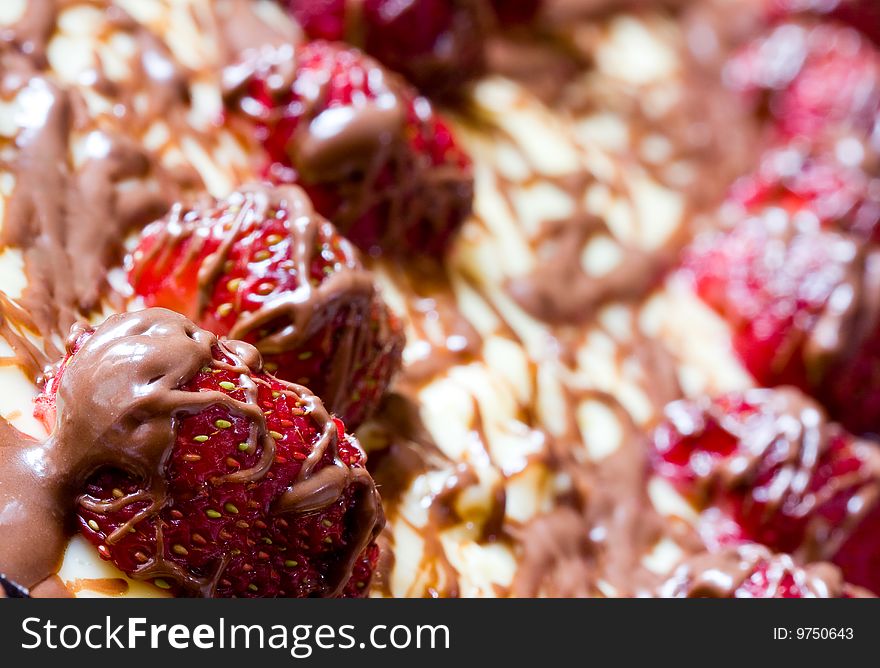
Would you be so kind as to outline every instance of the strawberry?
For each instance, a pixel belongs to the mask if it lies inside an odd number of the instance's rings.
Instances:
[[[659,593],[662,597],[689,598],[850,598],[870,596],[867,592],[844,583],[840,570],[828,564],[818,564],[805,567],[797,565],[789,555],[773,553],[759,545],[748,543],[725,549],[717,553],[702,553],[684,561],[661,587]]]
[[[473,187],[470,159],[457,145],[447,124],[436,115],[430,103],[373,60],[357,51],[325,42],[314,42],[298,48],[294,54],[285,49],[263,51],[228,76],[234,109],[256,124],[256,133],[269,157],[263,171],[266,177],[277,182],[296,182],[308,192],[318,211],[330,220],[361,249],[372,255],[383,253],[400,257],[439,257],[472,207]]]
[[[654,472],[674,485],[701,513],[700,530],[708,545],[713,548],[743,541],[756,541],[776,551],[796,553],[807,561],[828,560],[840,566],[848,581],[880,593],[880,504],[876,504],[880,489],[880,452],[873,443],[856,439],[837,424],[828,422],[821,407],[792,387],[774,390],[760,389],[708,399],[674,402],[665,409],[665,419],[653,433],[650,458]]]
[[[237,191],[225,199],[190,208],[176,207],[167,218],[148,226],[128,261],[131,284],[147,305],[176,309],[213,333],[250,342],[262,352],[266,368],[277,377],[306,385],[325,400],[329,408],[355,429],[376,407],[400,365],[403,342],[401,324],[382,301],[356,250],[325,220],[313,212],[305,193],[293,186],[276,188],[256,186]]]
[[[781,24],[768,35],[746,46],[726,66],[726,79],[735,88],[752,95],[763,93],[769,111],[783,137],[799,137],[814,140],[835,137],[843,133],[854,132],[860,136],[867,136],[873,128],[880,105],[880,53],[853,29],[832,25],[810,25]]]
[[[880,363],[879,324],[874,305],[878,278],[877,247],[851,235],[822,229],[815,216],[808,211],[773,206],[736,222],[731,230],[699,239],[685,255],[684,274],[691,279],[699,296],[731,324],[734,349],[760,385],[775,386],[790,383],[820,398],[832,415],[855,433],[879,431],[880,385],[876,371]]]
[[[356,439],[346,434],[342,422],[329,416],[318,398],[303,387],[278,380],[261,369],[259,354],[242,342],[224,342],[169,310],[149,309],[143,312],[113,316],[96,329],[78,328],[68,343],[67,354],[46,386],[41,415],[53,432],[55,451],[73,452],[71,482],[82,480],[75,506],[80,533],[108,560],[132,578],[148,581],[176,596],[255,597],[365,596],[377,557],[374,540],[383,523],[375,485],[364,467],[365,456]],[[113,393],[112,406],[91,405],[102,393]],[[95,378],[103,378],[107,390],[95,387]],[[86,388],[95,397],[79,402]]]
[[[483,43],[487,32],[490,7],[486,0],[410,0],[406,3],[395,0],[365,0],[355,3],[338,0],[287,0],[290,10],[309,38],[348,42],[362,49],[390,69],[403,75],[420,89],[438,95],[451,95],[466,81],[478,75],[484,68]]]
[[[756,172],[737,181],[732,188],[730,200],[746,211],[757,212],[768,206],[778,206],[794,216],[803,211],[811,213],[827,228],[851,232],[858,236],[880,241],[880,180],[860,166],[846,165],[829,153],[796,144],[776,146],[765,153]]]

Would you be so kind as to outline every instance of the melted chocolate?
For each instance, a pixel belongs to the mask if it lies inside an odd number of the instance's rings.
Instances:
[[[632,244],[622,244],[625,259],[603,277],[590,276],[583,267],[582,251],[598,235],[614,236],[606,222],[587,211],[582,196],[595,180],[587,171],[551,181],[575,203],[573,214],[560,220],[544,221],[529,241],[539,262],[531,274],[508,281],[510,295],[531,315],[552,325],[590,321],[598,308],[608,302],[637,300],[656,286],[661,275],[675,263],[680,249],[689,239],[688,230],[704,224],[720,203],[733,179],[745,172],[756,160],[753,148],[760,131],[740,98],[723,87],[721,71],[731,50],[757,29],[756,14],[741,10],[731,19],[729,3],[707,0],[677,12],[687,41],[680,45],[678,55],[684,69],[674,103],[660,113],[648,108],[623,85],[602,78],[602,89],[594,91],[584,81],[593,67],[590,53],[596,39],[583,37],[594,20],[596,35],[611,12],[642,5],[680,9],[682,3],[651,0],[599,0],[595,2],[545,1],[537,31],[497,37],[490,49],[492,69],[523,83],[531,94],[538,94],[547,106],[576,119],[595,111],[612,111],[627,119],[630,149],[621,160],[635,160],[659,183],[685,196],[684,227],[657,250],[645,251]],[[661,136],[669,145],[669,152],[659,164],[631,154],[649,140]],[[613,182],[612,186],[627,198],[627,185]],[[518,185],[499,178],[502,192]]]
[[[210,3],[213,25],[205,26],[206,30],[216,31],[222,37],[218,41],[218,45],[223,51],[223,65],[232,65],[240,61],[246,53],[268,47],[280,47],[300,43],[303,37],[298,25],[282,21],[271,23],[256,14],[253,8],[255,3],[251,0],[221,0]]]
[[[562,507],[552,513],[537,517],[521,530],[513,532],[514,536],[522,546],[518,570],[511,589],[511,595],[515,597],[535,597],[541,595],[552,597],[589,597],[597,595],[596,582],[597,578],[596,549],[589,537],[590,527],[581,514],[570,508]]]

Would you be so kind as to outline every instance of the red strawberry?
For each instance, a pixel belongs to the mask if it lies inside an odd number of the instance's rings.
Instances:
[[[440,257],[456,229],[471,211],[473,187],[469,158],[457,147],[451,132],[425,98],[418,97],[404,83],[358,51],[321,41],[298,48],[294,54],[284,49],[264,52],[233,72],[228,83],[237,93],[237,108],[257,124],[257,134],[270,158],[264,172],[270,180],[299,183],[309,194],[317,210],[332,221],[356,245],[372,255],[383,253],[400,256]]]
[[[831,25],[805,26],[783,23],[766,36],[747,46],[727,65],[727,80],[736,88],[746,91],[765,91],[768,98],[766,103],[783,136],[816,139],[853,131],[867,136],[873,127],[880,104],[880,53],[853,29]]]
[[[70,481],[82,485],[76,504],[80,531],[98,550],[99,554],[133,578],[149,581],[177,596],[274,597],[365,595],[376,557],[374,540],[382,525],[381,512],[374,483],[363,467],[364,454],[356,440],[345,433],[342,422],[329,416],[318,398],[303,387],[281,381],[261,370],[259,354],[245,343],[221,341],[170,310],[153,309],[112,317],[96,329],[80,329],[72,336],[58,373],[47,383],[43,415],[53,429],[54,453],[67,452],[76,464]],[[112,394],[110,403],[100,398]]]
[[[880,241],[880,180],[858,166],[843,164],[832,155],[792,144],[774,148],[764,154],[757,172],[741,179],[733,186],[730,199],[748,211],[758,211],[767,206],[779,206],[793,215],[806,211],[813,213],[826,228],[852,232],[859,236]]]
[[[791,387],[774,390],[753,390],[709,400],[675,402],[666,407],[664,422],[656,429],[652,441],[651,460],[655,472],[672,483],[702,511],[701,532],[711,547],[747,540],[764,544],[776,551],[797,553],[807,561],[830,560],[841,567],[848,581],[880,593],[880,506],[877,502],[880,485],[880,452],[873,443],[856,439],[834,423],[827,422],[821,407]]]
[[[730,231],[701,238],[685,257],[685,273],[690,276],[700,297],[731,323],[734,349],[761,386],[795,385],[820,398],[832,415],[856,433],[880,431],[880,376],[876,372],[880,363],[880,323],[877,316],[878,248],[852,236],[821,229],[815,216],[802,210],[791,213],[780,207],[769,207],[758,216],[739,221]]]
[[[356,250],[325,220],[313,212],[305,193],[293,186],[274,188],[260,186],[243,189],[226,199],[190,209],[176,207],[167,218],[148,227],[129,261],[131,284],[148,306],[159,306],[179,311],[214,333],[250,342],[262,352],[267,369],[281,378],[311,387],[353,429],[376,407],[400,365],[403,342],[401,324],[382,301]]]
[[[364,50],[390,69],[402,74],[422,90],[442,95],[452,94],[465,82],[483,70],[483,43],[487,31],[490,8],[485,0],[367,0],[351,3],[341,0],[288,0],[290,10],[311,39],[346,41]]]
[[[869,596],[868,592],[844,583],[841,572],[830,564],[816,564],[805,567],[797,566],[789,555],[772,553],[764,547],[753,544],[744,544],[714,553],[700,553],[682,563],[662,586],[659,592],[662,597],[687,598],[853,598]]]

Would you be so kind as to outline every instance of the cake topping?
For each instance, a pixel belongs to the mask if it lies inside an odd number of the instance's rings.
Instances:
[[[266,369],[278,377],[308,386],[326,402],[328,408],[354,429],[373,411],[400,365],[403,339],[400,323],[381,300],[370,273],[363,267],[355,248],[313,209],[305,193],[296,186],[249,186],[224,199],[189,208],[177,205],[167,218],[147,227],[129,261],[132,286],[147,304],[180,311],[211,332],[252,343],[262,354]]]
[[[112,316],[96,330],[75,326],[67,343],[68,353],[37,403],[37,414],[53,431],[46,443],[20,442],[10,465],[0,472],[5,504],[14,503],[19,512],[3,514],[0,524],[6,538],[0,548],[0,567],[18,581],[32,587],[53,573],[66,543],[69,519],[76,512],[83,534],[98,546],[99,553],[132,576],[181,594],[286,596],[343,594],[358,559],[376,560],[369,546],[383,523],[375,486],[363,467],[363,453],[338,420],[331,418],[317,397],[303,387],[278,380],[262,371],[259,353],[247,343],[220,340],[178,314],[159,308],[136,313]]]
[[[228,69],[226,77],[234,112],[252,121],[269,160],[263,172],[274,181],[298,183],[308,192],[316,208],[360,248],[371,254],[383,253],[405,258],[410,255],[429,257],[441,255],[452,234],[470,212],[473,189],[469,158],[458,148],[449,129],[425,98],[419,97],[396,76],[385,71],[377,62],[357,51],[324,42],[314,42],[296,49],[285,47],[252,53],[243,64]]]
[[[165,198],[177,188],[154,166],[140,147],[125,136],[110,130],[92,130],[83,162],[74,168],[70,151],[74,133],[87,130],[86,119],[82,118],[84,101],[75,94],[61,89],[51,79],[35,76],[17,91],[18,99],[31,110],[32,121],[18,136],[15,164],[16,184],[6,209],[0,243],[23,249],[25,265],[32,276],[22,301],[38,332],[47,336],[69,328],[81,313],[96,309],[107,292],[107,268],[119,254],[121,237],[128,231],[162,213],[169,204]],[[166,188],[155,191],[145,183],[152,176],[166,180]],[[118,189],[123,181],[128,185],[125,197],[120,197]]]
[[[776,551],[798,554],[804,561],[829,560],[840,566],[847,580],[878,592],[880,588],[875,567],[880,556],[880,504],[880,452],[872,442],[858,440],[833,423],[827,422],[824,412],[816,403],[790,387],[776,390],[753,390],[709,400],[673,402],[666,408],[666,421],[656,429],[652,444],[654,470],[671,482],[702,511],[701,532],[710,547],[745,540],[761,542]]]

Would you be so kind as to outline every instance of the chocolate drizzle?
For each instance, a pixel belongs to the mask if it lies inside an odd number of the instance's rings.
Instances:
[[[300,43],[303,38],[299,25],[284,20],[273,22],[254,10],[254,0],[220,0],[209,4],[208,8],[212,22],[208,29],[216,31],[219,35],[218,45],[222,51],[222,66],[234,65],[240,61],[244,54],[267,47],[280,47]],[[276,12],[282,13],[284,8],[271,6]]]
[[[415,388],[459,364],[467,364],[478,357],[483,343],[482,338],[473,325],[461,312],[456,301],[456,296],[447,271],[433,265],[401,267],[373,260],[370,266],[389,273],[394,285],[405,292],[406,297],[402,302],[402,314],[411,328],[418,347],[410,350],[410,356],[399,382]]]
[[[707,0],[683,10],[677,2],[649,2],[653,7],[673,9],[687,40],[677,47],[681,70],[674,80],[656,82],[633,96],[631,83],[602,77],[599,84],[591,84],[592,51],[614,12],[643,3],[615,0],[607,2],[546,2],[537,30],[496,39],[493,69],[523,83],[549,107],[576,122],[596,112],[607,113],[609,109],[627,120],[628,143],[619,157],[622,164],[638,165],[659,184],[684,196],[683,226],[660,246],[649,250],[619,238],[622,260],[603,276],[591,275],[584,267],[583,253],[590,241],[600,236],[616,237],[607,221],[588,210],[583,197],[597,180],[586,170],[561,177],[541,177],[568,195],[575,206],[571,214],[561,219],[544,220],[528,240],[539,263],[529,274],[510,279],[506,285],[511,295],[530,315],[553,325],[589,322],[601,306],[615,301],[635,301],[654,288],[665,271],[673,266],[690,233],[712,216],[733,179],[744,173],[756,159],[751,149],[759,132],[744,103],[722,85],[721,70],[730,52],[757,24],[754,14],[745,10],[732,21],[725,3]],[[673,101],[655,110],[649,103],[665,85]],[[616,179],[606,184],[625,199],[632,199],[626,182]],[[499,176],[499,187],[504,194],[527,185]],[[662,159],[646,156],[643,148],[653,142],[665,146]],[[534,58],[520,59],[523,53],[535,54],[542,66],[534,71]]]
[[[560,581],[534,593],[553,596],[585,595],[588,587],[591,595],[643,595],[655,585],[657,577],[645,568],[642,559],[663,536],[671,533],[671,527],[665,525],[648,500],[644,436],[622,405],[611,395],[597,391],[585,391],[578,396],[569,393],[567,400],[570,406],[576,406],[580,401],[589,400],[601,403],[614,413],[625,429],[617,450],[596,462],[585,458],[580,443],[584,440],[574,420],[551,443],[555,470],[561,470],[571,477],[572,487],[569,497],[558,500],[559,507],[547,516],[538,516],[527,527],[524,541],[526,554],[531,556],[520,565],[514,590],[524,582],[544,581],[547,571],[570,585],[582,576],[587,565],[592,575],[574,590],[552,588],[561,586]],[[562,534],[563,526],[574,527],[574,536]]]
[[[589,537],[589,528],[581,514],[570,508],[562,507],[555,512],[537,517],[521,530],[512,533],[522,546],[521,561],[511,589],[511,596],[522,598],[530,598],[542,595],[553,597],[592,597],[599,593],[595,587],[597,576],[595,561],[597,549]]]
[[[66,93],[46,78],[34,77],[18,93],[23,105],[31,109],[36,118],[33,126],[24,128],[16,141],[20,152],[12,168],[17,179],[14,193],[8,205],[1,243],[23,249],[30,282],[21,302],[42,334],[49,335],[69,327],[81,313],[95,312],[108,288],[105,282],[107,267],[119,253],[119,242],[126,231],[144,223],[167,206],[161,193],[134,190],[120,199],[113,185],[121,181],[146,177],[150,164],[139,148],[121,136],[95,130],[89,137],[96,147],[78,171],[72,171],[67,155],[71,132],[78,126],[76,105],[81,103],[73,93]]]
[[[12,351],[12,357],[0,359],[0,364],[15,364],[26,373],[28,377],[35,380],[41,378],[42,374],[51,364],[51,359],[27,337],[29,333],[33,335],[38,334],[36,324],[23,308],[0,291],[0,336],[10,347]]]

